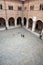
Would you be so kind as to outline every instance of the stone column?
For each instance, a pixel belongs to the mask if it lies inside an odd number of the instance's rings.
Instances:
[[[15,27],[17,27],[17,19],[15,19]]]
[[[35,31],[36,23],[36,17],[34,15],[33,20],[32,31],[34,32]]]
[[[32,30],[34,33],[36,25],[36,21],[33,21]]]
[[[8,21],[6,21],[6,28],[8,29],[9,28]]]
[[[43,28],[42,30],[42,40],[43,38]]]
[[[24,25],[24,22],[22,17],[22,25]]]
[[[29,23],[27,19],[26,28],[28,28]]]

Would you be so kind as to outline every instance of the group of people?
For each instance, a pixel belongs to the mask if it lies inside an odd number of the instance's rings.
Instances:
[[[23,33],[22,35],[21,33],[21,37],[24,37]]]

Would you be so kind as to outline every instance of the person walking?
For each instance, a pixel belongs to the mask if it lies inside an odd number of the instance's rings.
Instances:
[[[39,37],[42,41],[42,32],[40,30],[40,32],[39,35],[40,33]]]

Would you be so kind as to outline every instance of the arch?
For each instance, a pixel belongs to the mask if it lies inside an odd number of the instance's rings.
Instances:
[[[24,18],[24,26],[26,26],[26,25],[27,20],[25,16]]]
[[[6,23],[4,18],[1,17],[0,20],[0,27],[6,27]]]
[[[10,17],[8,21],[9,26],[14,26],[15,25],[15,21],[13,17]]]
[[[43,25],[42,21],[41,20],[37,20],[36,23],[36,28],[35,28],[37,32],[42,31]]]
[[[32,18],[29,18],[29,21],[28,28],[32,29],[33,22]]]
[[[17,25],[21,25],[22,21],[22,19],[23,18],[19,17],[17,19]]]

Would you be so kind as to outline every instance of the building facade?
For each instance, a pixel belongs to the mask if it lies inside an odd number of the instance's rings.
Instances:
[[[22,25],[27,29],[29,29],[33,32],[38,32],[39,34],[39,31],[43,31],[43,0],[32,0],[24,2],[25,1],[18,1],[4,0],[0,0],[0,30],[3,30],[13,28],[20,26],[20,25],[22,21]]]

